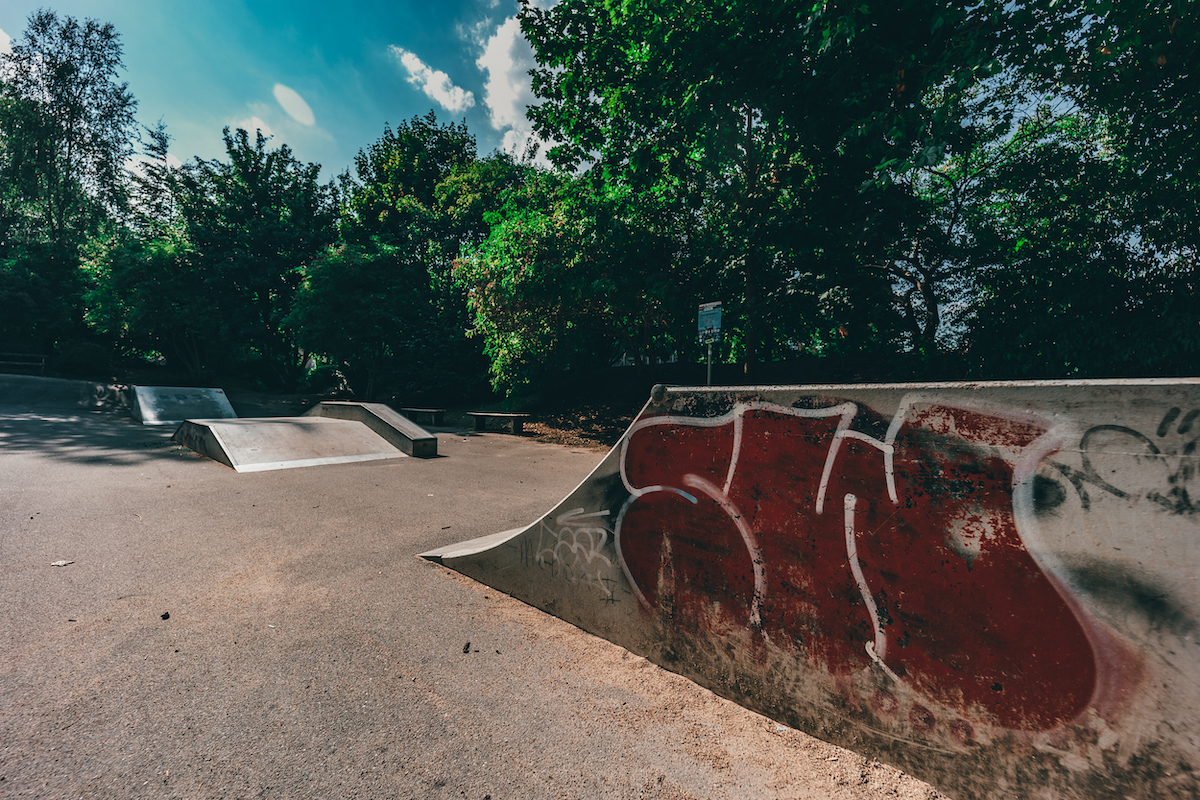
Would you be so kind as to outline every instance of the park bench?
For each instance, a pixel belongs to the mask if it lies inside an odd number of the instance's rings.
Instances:
[[[45,375],[46,356],[38,354],[18,353],[0,353],[0,371],[19,370],[23,371],[36,369],[39,375]]]
[[[531,417],[529,413],[514,412],[467,412],[467,416],[474,418],[476,432],[486,430],[486,423],[488,419],[495,419],[503,421],[510,421],[512,425],[512,431],[514,435],[520,435],[523,431],[523,422]]]
[[[431,419],[429,425],[440,426],[444,424],[444,416],[446,409],[442,408],[421,408],[403,407],[400,409],[402,414],[417,423],[416,416],[427,416]]]

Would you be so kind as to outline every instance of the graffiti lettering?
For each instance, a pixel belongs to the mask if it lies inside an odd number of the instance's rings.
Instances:
[[[710,637],[741,626],[837,675],[873,669],[952,710],[988,715],[1007,728],[1050,729],[1079,715],[1096,690],[1096,659],[1080,621],[1020,538],[1014,513],[1014,492],[1032,493],[1037,463],[1059,446],[1045,421],[1030,416],[989,414],[913,396],[887,421],[849,402],[810,410],[749,402],[718,418],[650,417],[633,426],[621,449],[621,474],[630,495],[614,527],[619,562],[641,606],[695,636]],[[850,427],[857,422],[864,430],[887,431],[881,438]],[[840,498],[841,513],[833,512],[828,498]],[[930,726],[925,709],[917,718]]]
[[[610,576],[614,565],[609,557],[612,531],[597,522],[609,515],[608,511],[585,513],[582,507],[558,516],[555,520],[557,527],[552,527],[542,520],[535,562],[540,566],[550,569],[555,576],[564,578],[569,581],[593,584],[602,591],[604,602],[617,602],[612,591],[613,582]]]
[[[1143,433],[1125,426],[1105,424],[1093,427],[1083,434],[1080,443],[1081,470],[1053,461],[1047,462],[1062,474],[1074,487],[1083,509],[1091,509],[1091,499],[1086,485],[1090,485],[1118,498],[1127,499],[1145,498],[1172,513],[1187,516],[1200,515],[1200,509],[1189,493],[1187,485],[1196,478],[1196,460],[1197,437],[1173,445],[1159,444]],[[1183,415],[1181,408],[1173,407],[1166,412],[1155,433],[1159,440],[1169,439],[1173,434],[1171,428],[1178,419],[1174,435],[1187,436],[1192,430],[1200,409],[1194,409]],[[1135,475],[1120,475],[1123,463],[1100,465],[1109,453],[1129,454],[1131,446],[1134,454],[1154,462],[1158,469],[1146,469],[1147,464],[1137,464]],[[1166,480],[1156,488],[1132,488],[1140,484],[1144,486],[1147,473]]]

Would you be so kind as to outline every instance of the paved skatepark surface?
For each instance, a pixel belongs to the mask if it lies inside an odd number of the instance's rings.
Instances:
[[[885,766],[803,735],[720,698],[617,647],[415,554],[528,523],[567,495],[604,456],[506,435],[437,429],[439,458],[406,458],[244,474],[174,444],[169,427],[144,428],[124,412],[88,410],[95,393],[14,385],[0,375],[0,745],[0,798],[595,798],[936,798],[928,786]]]

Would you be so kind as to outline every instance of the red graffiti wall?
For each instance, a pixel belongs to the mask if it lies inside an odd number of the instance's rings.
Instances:
[[[744,627],[837,676],[876,666],[942,707],[1010,729],[1051,729],[1078,716],[1092,700],[1097,687],[1098,662],[1080,617],[1022,540],[1013,515],[1014,488],[1053,447],[1038,419],[994,416],[937,405],[905,407],[893,420],[871,419],[852,403],[805,410],[755,403],[718,418],[648,417],[631,431],[622,455],[621,473],[631,495],[617,523],[617,550],[626,576],[646,611],[671,615],[674,624],[701,637]],[[920,708],[913,712],[917,728],[959,724]]]
[[[619,444],[574,491],[530,526],[428,555],[785,724],[917,775],[958,800],[1006,800],[1015,796],[1077,800],[1159,800],[1200,796],[1200,378],[1132,381],[1077,381],[867,386],[659,387]]]

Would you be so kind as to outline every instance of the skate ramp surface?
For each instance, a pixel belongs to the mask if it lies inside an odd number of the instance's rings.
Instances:
[[[280,417],[276,418],[205,419],[184,421],[172,437],[176,441],[241,473],[406,457],[403,452],[360,422],[319,417]]]
[[[133,416],[145,425],[178,425],[188,419],[237,418],[236,414],[223,390],[217,388],[142,386],[133,386]]]
[[[659,388],[621,441],[574,493],[530,526],[422,554],[633,651],[767,716],[917,775],[953,797],[999,799],[1017,796],[1095,800],[1200,796],[1200,416],[1200,379],[1130,381],[708,388]]]
[[[322,401],[304,415],[358,421],[407,455],[423,458],[435,457],[437,453],[437,438],[415,423],[399,414],[385,404],[338,401]]]

